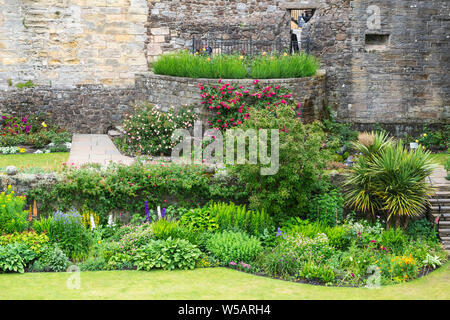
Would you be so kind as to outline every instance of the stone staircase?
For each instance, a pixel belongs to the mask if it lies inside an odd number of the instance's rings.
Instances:
[[[450,182],[444,178],[447,176],[445,169],[441,167],[433,173],[430,177],[432,185],[436,188],[436,192],[430,200],[431,206],[431,212],[435,219],[439,218],[438,223],[439,236],[446,250],[450,253]]]

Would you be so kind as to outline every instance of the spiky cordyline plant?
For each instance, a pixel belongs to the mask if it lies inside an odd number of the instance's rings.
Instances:
[[[420,215],[426,208],[428,204],[428,197],[433,191],[431,186],[427,183],[426,179],[436,167],[432,160],[430,152],[419,149],[409,152],[401,142],[395,143],[385,135],[376,133],[373,146],[355,145],[356,149],[362,151],[363,155],[355,166],[346,183],[346,200],[348,205],[354,209],[374,217],[377,212],[384,212],[387,216],[389,227],[394,220],[397,225],[404,216],[406,225],[410,217]]]

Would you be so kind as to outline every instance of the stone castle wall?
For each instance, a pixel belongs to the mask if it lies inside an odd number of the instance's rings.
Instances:
[[[377,123],[411,131],[425,123],[437,126],[450,122],[450,83],[448,75],[450,64],[450,2],[446,0],[302,0],[298,1],[278,0],[72,0],[0,0],[0,110],[18,113],[42,109],[75,131],[86,132],[100,132],[111,123],[120,123],[122,114],[128,111],[135,100],[142,97],[136,75],[149,72],[149,64],[161,53],[192,46],[192,38],[254,39],[259,40],[288,39],[290,30],[288,9],[316,9],[314,16],[304,29],[303,39],[309,38],[311,53],[319,57],[326,72],[325,103],[336,113],[338,120],[357,123],[361,127]],[[375,4],[380,10],[380,27],[373,29],[367,24],[374,16],[367,8]],[[16,84],[32,81],[38,87],[22,90],[17,89]],[[150,92],[147,97],[156,96],[158,92]],[[377,35],[386,42],[377,43]]]
[[[95,84],[122,88],[134,85],[134,74],[148,69],[145,52],[145,44],[147,37],[148,6],[146,0],[0,0],[0,90],[11,90],[19,83],[30,81],[38,85],[51,86],[55,88],[72,88],[78,85],[88,85]]]
[[[427,0],[423,1],[403,0],[374,0],[342,1],[328,0],[324,9],[318,9],[305,31],[311,38],[311,53],[320,57],[328,76],[327,84],[329,103],[341,121],[358,123],[360,128],[379,122],[396,131],[404,130],[411,131],[418,124],[439,124],[450,123],[450,79],[448,75],[450,67],[450,2],[446,0]],[[369,39],[375,35],[385,36],[385,44],[373,44]],[[380,23],[378,29],[373,11],[368,7],[374,5],[379,8]]]

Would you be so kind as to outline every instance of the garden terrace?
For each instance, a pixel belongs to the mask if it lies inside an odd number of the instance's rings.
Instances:
[[[185,105],[189,106],[196,105],[196,111],[206,117],[206,108],[200,105],[202,99],[198,87],[199,83],[210,86],[218,85],[218,79],[198,79],[160,75],[150,72],[137,75],[136,86],[139,100],[143,100],[159,106],[162,110],[166,110],[170,107],[177,107]],[[303,78],[277,79],[266,79],[260,80],[260,86],[281,86],[291,92],[295,100],[302,102],[301,113],[303,118],[308,121],[324,118],[326,97],[325,94],[326,74],[324,70],[319,70],[315,76]],[[246,88],[253,86],[254,80],[250,79],[222,79],[222,83],[230,83],[237,86],[242,86]]]

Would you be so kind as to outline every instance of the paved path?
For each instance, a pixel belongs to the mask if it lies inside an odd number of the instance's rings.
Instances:
[[[69,158],[68,163],[76,166],[80,166],[86,164],[91,164],[98,163],[96,164],[106,165],[112,162],[129,165],[133,163],[133,158],[123,156],[116,147],[108,135],[84,134],[74,134],[72,141],[72,146]]]

